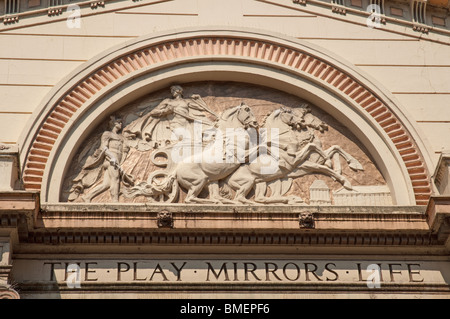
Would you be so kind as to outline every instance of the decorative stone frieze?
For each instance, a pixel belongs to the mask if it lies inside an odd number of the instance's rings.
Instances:
[[[219,37],[202,37],[185,39],[180,35],[176,40],[160,43],[146,47],[110,62],[79,81],[77,85],[54,105],[44,120],[30,145],[25,161],[24,180],[26,189],[42,189],[42,180],[49,156],[64,127],[70,119],[87,101],[101,92],[109,85],[120,79],[143,69],[148,70],[174,60],[189,58],[215,57],[222,59],[239,57],[245,59],[249,63],[253,61],[267,61],[286,68],[290,72],[294,72],[334,87],[344,95],[351,99],[373,118],[381,130],[388,135],[401,157],[409,175],[417,204],[422,205],[426,204],[431,194],[431,189],[428,171],[418,147],[401,120],[389,108],[382,100],[351,75],[324,60],[302,51],[297,48],[281,45],[274,42],[223,36]]]
[[[191,92],[209,90],[210,96],[204,99],[198,93],[183,97],[183,86],[171,86],[173,96],[169,98],[152,96],[141,100],[138,104],[147,105],[144,110],[126,106],[110,119],[106,131],[95,133],[82,143],[82,149],[72,163],[67,173],[72,183],[66,183],[60,201],[79,202],[121,202],[231,204],[277,204],[282,203],[306,205],[332,204],[329,197],[321,198],[320,191],[310,191],[312,197],[308,200],[308,187],[312,176],[326,176],[320,187],[343,187],[350,190],[356,185],[384,184],[383,178],[369,158],[361,149],[361,145],[350,132],[336,130],[336,121],[300,99],[267,88],[241,83],[199,83],[189,85]],[[255,107],[243,102],[237,105],[233,96],[220,96],[226,92],[233,92]],[[180,132],[183,137],[183,158],[179,158]],[[123,122],[120,118],[133,119]],[[254,189],[255,195],[248,195]],[[98,146],[99,135],[101,142]]]
[[[332,12],[344,15],[346,15],[347,9],[344,7],[336,5],[332,6]]]

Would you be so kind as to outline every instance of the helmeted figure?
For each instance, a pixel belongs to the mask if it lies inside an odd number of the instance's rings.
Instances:
[[[122,164],[129,150],[126,139],[119,133],[122,128],[122,120],[112,116],[109,124],[111,131],[107,131],[102,134],[100,147],[92,155],[87,158],[86,162],[81,171],[73,181],[73,185],[70,191],[69,201],[73,201],[79,197],[84,191],[84,189],[88,188],[95,184],[103,175],[103,182],[82,197],[83,201],[90,202],[96,196],[109,189],[111,194],[112,202],[119,202],[120,181],[122,181],[127,187],[134,183],[133,177],[124,173],[120,165]]]

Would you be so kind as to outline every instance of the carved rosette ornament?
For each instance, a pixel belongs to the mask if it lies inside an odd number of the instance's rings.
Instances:
[[[250,85],[230,83],[197,83],[189,85],[190,97],[185,97],[185,89],[177,84],[170,87],[171,97],[167,97],[167,90],[152,94],[129,105],[110,118],[109,126],[104,130],[99,129],[84,145],[72,164],[70,184],[66,184],[65,200],[76,202],[126,202],[251,205],[260,204],[331,205],[335,195],[341,203],[351,198],[357,205],[378,205],[372,200],[377,198],[380,189],[368,186],[384,187],[386,183],[356,138],[334,119],[303,100],[278,91]],[[382,204],[389,202],[390,196],[388,192]]]

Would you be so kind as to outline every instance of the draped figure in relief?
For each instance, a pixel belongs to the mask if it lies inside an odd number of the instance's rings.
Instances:
[[[211,128],[214,124],[205,116],[204,112],[211,114],[216,118],[219,117],[210,109],[199,95],[194,94],[189,98],[183,98],[183,87],[175,85],[170,88],[172,97],[165,99],[151,111],[124,129],[126,133],[151,143],[152,141],[153,146],[163,146],[180,139],[180,134],[191,134],[193,137],[193,127],[194,121],[199,121],[203,125]]]
[[[189,98],[183,98],[183,88],[174,84],[170,89],[173,97],[158,100],[159,104],[133,120],[122,130],[122,120],[111,116],[110,129],[102,134],[100,147],[87,159],[78,175],[74,180],[69,195],[69,201],[80,201],[91,202],[94,198],[109,189],[112,202],[118,202],[121,194],[125,201],[134,200],[139,196],[144,196],[148,202],[175,203],[253,204],[257,203],[268,204],[305,204],[304,200],[295,194],[288,195],[294,179],[311,174],[325,175],[338,182],[347,190],[353,190],[350,181],[342,172],[341,159],[346,159],[349,168],[356,172],[364,170],[361,163],[337,144],[324,149],[321,140],[315,133],[328,131],[328,125],[313,114],[310,106],[305,103],[293,108],[282,106],[267,113],[260,127],[257,117],[245,102],[233,107],[227,107],[217,116],[199,95],[194,94]],[[122,167],[136,175],[137,179],[125,173]],[[253,188],[254,198],[247,198]],[[130,147],[134,148],[126,162]],[[181,188],[186,195],[180,195]],[[100,202],[108,199],[101,197]]]
[[[86,162],[81,171],[73,181],[73,185],[70,191],[69,201],[73,201],[79,197],[84,191],[84,189],[88,188],[94,185],[103,175],[103,179],[102,183],[93,188],[89,193],[81,197],[85,202],[89,202],[98,195],[109,189],[112,201],[119,202],[120,184],[121,180],[125,186],[134,185],[134,178],[123,171],[121,165],[125,159],[129,149],[126,139],[119,133],[122,128],[122,120],[112,115],[109,124],[111,130],[103,133],[101,137],[101,145],[93,154],[87,158]]]

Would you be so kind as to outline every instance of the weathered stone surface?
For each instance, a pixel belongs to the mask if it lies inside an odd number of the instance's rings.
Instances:
[[[294,175],[277,186],[271,182],[267,182],[268,189],[266,195],[270,197],[273,192],[282,192],[287,201],[309,204],[310,187],[315,180],[320,180],[329,186],[331,193],[341,188],[343,184],[355,186],[362,185],[387,185],[365,149],[356,137],[334,119],[316,107],[311,107],[311,113],[302,118],[315,129],[299,130],[298,140],[304,139],[304,145],[314,137],[322,150],[326,150],[338,145],[358,165],[347,165],[344,159],[337,160],[331,155],[326,164],[342,175],[349,182],[339,181],[327,175],[332,173],[317,174],[313,171]],[[134,143],[120,165],[125,173],[134,177],[137,184],[145,181],[164,182],[170,174],[171,161],[163,147],[165,142],[154,136],[158,129],[153,128],[153,137],[146,123],[151,121],[149,115],[155,113],[167,99],[167,90],[161,90],[132,103],[117,113],[123,120],[123,135],[127,136],[130,143]],[[216,114],[221,114],[235,105],[242,103],[250,106],[258,123],[263,127],[270,112],[283,108],[302,111],[306,102],[294,96],[270,88],[227,82],[200,82],[184,85],[185,96],[200,96],[208,112],[204,112],[210,122],[214,122]],[[87,159],[99,146],[98,142],[106,127],[106,122],[86,140],[74,158],[66,179],[65,192],[60,196],[63,201],[67,200],[72,181],[85,165]],[[148,202],[150,197],[142,196],[126,197],[120,195],[119,202]],[[110,193],[105,192],[93,198],[93,202],[108,202],[112,199]],[[153,196],[153,200],[169,201],[175,190],[167,192],[161,198]],[[102,185],[103,180],[100,176],[95,184],[85,190],[85,194],[89,194],[93,189]],[[232,174],[218,181],[222,193],[224,184],[227,184],[229,179],[235,179]],[[313,151],[307,159],[313,163],[319,162],[320,156]],[[185,202],[186,188],[182,187],[177,202]],[[205,199],[210,197],[206,186],[198,197]],[[235,189],[228,189],[230,200],[235,196]],[[243,164],[236,174],[240,176],[245,173]],[[256,200],[253,189],[248,196],[251,201]],[[143,122],[136,134],[136,121]],[[162,172],[159,177],[152,177],[155,172]],[[157,149],[153,148],[155,142],[159,145]],[[301,172],[302,163],[298,164]],[[145,116],[150,119],[144,122]],[[166,123],[174,123],[171,119]]]

